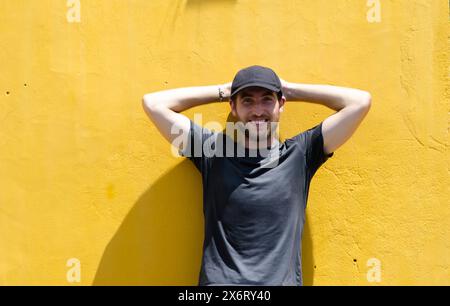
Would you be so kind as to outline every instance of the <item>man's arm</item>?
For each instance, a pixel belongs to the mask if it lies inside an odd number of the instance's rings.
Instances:
[[[287,101],[300,101],[311,102],[321,104],[337,111],[337,112],[324,120],[322,126],[322,132],[324,144],[324,150],[325,154],[329,154],[335,151],[347,141],[353,134],[368,112],[371,106],[371,95],[369,92],[357,89],[327,85],[317,85],[290,83],[282,80],[283,88],[283,92]]]
[[[190,122],[189,118],[179,113],[200,104],[206,104],[219,101],[219,87],[224,93],[225,100],[228,101],[231,90],[231,82],[225,84],[204,86],[180,88],[145,94],[142,100],[142,104],[145,111],[148,116],[156,126],[162,135],[172,144],[175,138],[180,136],[172,131],[181,131],[183,134],[183,141],[180,146],[187,141],[190,127]],[[181,147],[177,149],[183,149]]]

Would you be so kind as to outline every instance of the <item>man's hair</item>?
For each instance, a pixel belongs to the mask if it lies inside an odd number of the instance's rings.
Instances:
[[[234,95],[230,97],[230,100],[234,102],[237,102],[237,98],[240,93],[239,91],[238,93],[237,93]],[[281,91],[280,91],[276,93],[277,95],[278,101],[280,101],[283,95]]]

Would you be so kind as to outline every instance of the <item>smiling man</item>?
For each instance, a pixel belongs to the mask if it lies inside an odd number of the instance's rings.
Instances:
[[[172,131],[181,131],[184,141],[177,147],[182,155],[190,159],[202,174],[205,227],[202,261],[198,285],[274,285],[297,286],[303,284],[301,264],[301,242],[310,182],[317,170],[341,146],[351,137],[370,109],[372,95],[362,90],[328,85],[311,85],[285,82],[272,69],[261,66],[251,66],[239,71],[232,82],[227,84],[181,88],[146,94],[143,98],[144,110],[164,137],[173,144],[178,135]],[[209,147],[230,149],[220,140],[229,140],[230,136],[203,128],[179,112],[192,107],[219,101],[229,101],[232,114],[237,120],[237,132],[244,137],[231,137],[233,152],[240,148],[245,152],[244,157],[236,154],[208,155],[202,149],[207,141]],[[319,103],[337,111],[317,125],[280,143],[276,129],[286,101],[301,101]],[[261,149],[267,149],[268,154],[261,154]],[[272,162],[275,155],[276,163]]]

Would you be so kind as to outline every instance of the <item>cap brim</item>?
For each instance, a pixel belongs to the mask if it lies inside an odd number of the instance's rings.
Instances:
[[[277,93],[281,91],[281,90],[271,85],[257,82],[256,83],[252,83],[246,84],[242,86],[237,88],[236,90],[232,92],[230,96],[232,97],[242,90],[251,87],[260,87],[265,88]]]

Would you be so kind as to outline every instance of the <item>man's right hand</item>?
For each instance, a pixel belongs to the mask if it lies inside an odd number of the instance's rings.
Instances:
[[[227,83],[220,85],[220,89],[224,92],[224,101],[230,101],[231,91],[232,83],[230,82],[228,83]]]

